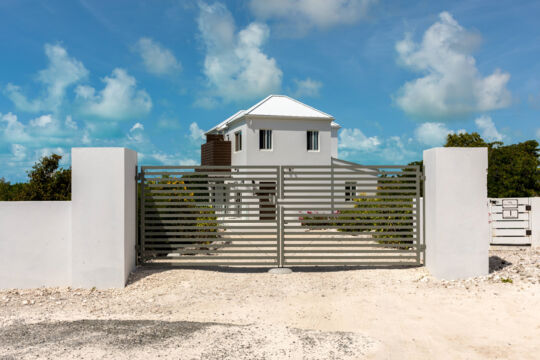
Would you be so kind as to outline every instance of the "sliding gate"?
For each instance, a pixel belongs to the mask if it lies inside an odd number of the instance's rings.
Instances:
[[[138,252],[139,262],[156,264],[203,265],[281,266],[326,265],[421,265],[424,247],[421,241],[421,192],[422,176],[418,166],[365,166],[334,159],[329,166],[143,166],[139,174],[139,229]]]

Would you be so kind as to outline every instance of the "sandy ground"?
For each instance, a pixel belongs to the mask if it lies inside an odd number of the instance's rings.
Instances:
[[[540,254],[527,248],[509,250],[491,250],[492,273],[487,277],[453,282],[440,281],[430,277],[425,268],[392,269],[340,268],[298,268],[289,275],[270,275],[263,269],[140,269],[132,275],[129,285],[123,290],[87,290],[63,288],[0,291],[0,359],[67,358],[152,359],[156,358],[189,359],[538,359],[540,352]]]

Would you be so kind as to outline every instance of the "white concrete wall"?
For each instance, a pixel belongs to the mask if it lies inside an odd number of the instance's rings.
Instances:
[[[247,154],[247,165],[330,165],[332,153],[331,128],[330,121],[326,120],[280,119],[273,119],[269,118],[265,119],[258,118],[246,120],[248,128],[246,132],[246,137],[245,142]],[[259,129],[272,129],[272,150],[259,150]],[[319,151],[307,151],[307,138],[306,134],[308,130],[319,130]]]
[[[71,201],[26,201],[24,202],[0,202],[0,288],[29,288],[45,286],[69,286],[71,282]]]
[[[135,192],[135,180],[137,160],[136,152],[123,148],[72,148],[72,155],[72,265],[72,278],[73,286],[106,288],[111,287],[124,287],[130,271],[134,268],[135,262],[136,221]]]
[[[455,279],[486,275],[489,270],[489,235],[487,189],[487,148],[435,148],[424,151],[426,212],[425,217],[426,266],[434,276],[446,279]]]

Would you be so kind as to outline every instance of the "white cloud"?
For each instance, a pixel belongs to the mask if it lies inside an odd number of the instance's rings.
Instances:
[[[11,146],[11,150],[13,157],[15,161],[21,161],[25,159],[27,155],[26,152],[26,147],[20,144],[12,144]]]
[[[285,22],[287,26],[302,32],[314,26],[321,28],[327,28],[333,26],[347,24],[351,24],[365,18],[370,8],[378,0],[276,0],[272,1],[264,0],[251,0],[249,6],[252,12],[261,19],[277,19]]]
[[[144,141],[144,127],[142,123],[136,122],[131,128],[128,133],[127,137],[130,142],[140,143]]]
[[[156,151],[150,154],[142,154],[142,157],[152,159],[162,164],[171,165],[176,165],[187,166],[196,165],[200,164],[197,161],[190,158],[184,158],[177,154],[170,154],[158,151]]]
[[[392,164],[404,164],[409,162],[418,158],[419,155],[413,150],[410,149],[403,141],[401,137],[397,136],[392,136],[384,141],[384,146],[381,150],[380,155],[381,159]]]
[[[363,151],[372,151],[378,147],[381,143],[377,136],[369,137],[363,134],[361,130],[355,128],[353,129],[341,129],[339,136],[339,148],[348,149],[358,150]]]
[[[30,120],[30,125],[34,127],[43,128],[47,127],[53,124],[53,120],[52,115],[48,114],[50,115],[43,115],[37,118]]]
[[[21,91],[20,87],[12,84],[7,85],[5,91],[6,95],[15,105],[19,109],[23,111],[33,112],[46,111],[57,111],[63,101],[67,88],[88,76],[88,71],[81,62],[69,56],[66,50],[60,45],[45,44],[45,53],[49,62],[48,67],[38,73],[37,80],[45,86],[44,93],[40,96],[30,101]]]
[[[194,166],[199,165],[198,161],[191,159],[182,159],[179,161],[179,165],[184,166]]]
[[[204,134],[204,130],[201,129],[196,122],[192,122],[194,123],[191,123],[189,128],[190,132],[189,137],[194,141],[199,142],[204,140],[205,138]]]
[[[294,93],[294,97],[301,97],[305,96],[310,97],[314,97],[319,95],[319,91],[323,84],[319,81],[314,80],[308,77],[307,79],[301,80],[295,79],[294,81],[296,85],[296,90]]]
[[[456,131],[450,129],[443,123],[425,123],[418,126],[415,130],[415,136],[416,140],[422,144],[430,146],[439,146],[443,145],[446,141],[448,135],[456,133]],[[463,129],[459,129],[457,133],[462,133],[466,131]]]
[[[144,37],[139,39],[135,47],[140,55],[147,70],[151,73],[158,75],[172,74],[181,71],[182,67],[179,61],[175,57],[171,51],[150,38]]]
[[[490,116],[483,115],[476,119],[475,118],[475,123],[480,131],[482,138],[488,141],[502,141],[505,136],[499,133],[497,129]]]
[[[65,124],[67,128],[69,128],[73,130],[77,130],[78,128],[78,126],[76,122],[74,121],[73,120],[71,115],[67,115],[65,120]]]
[[[475,112],[499,109],[509,106],[511,102],[511,95],[506,87],[511,75],[496,69],[491,75],[484,77],[478,71],[475,60],[471,53],[480,41],[479,35],[469,32],[459,25],[449,12],[444,12],[439,15],[439,21],[434,24],[424,33],[421,43],[417,44],[412,41],[410,34],[395,45],[401,63],[412,70],[426,75],[415,80],[406,83],[400,90],[396,100],[397,105],[403,109],[408,114],[422,118],[440,118],[465,116]]]
[[[18,121],[18,119],[16,115],[10,112],[2,116],[0,115],[0,122],[2,133],[2,137],[6,143],[24,142],[28,142],[31,138],[26,132],[25,125]]]
[[[95,89],[89,86],[78,86],[76,90],[77,97],[83,101],[82,109],[84,113],[100,117],[120,120],[121,119],[136,117],[146,114],[152,109],[152,102],[150,97],[146,91],[136,89],[136,79],[128,74],[125,69],[115,68],[110,76],[103,79],[105,86],[96,96]]]
[[[210,5],[200,2],[200,14],[198,18],[198,25],[201,37],[205,44],[206,52],[203,71],[207,79],[211,94],[221,98],[227,102],[241,100],[247,100],[261,97],[277,91],[281,88],[282,72],[278,67],[275,60],[262,52],[262,47],[269,37],[269,28],[263,23],[251,23],[244,29],[236,33],[234,20],[230,13],[224,5],[217,3]]]

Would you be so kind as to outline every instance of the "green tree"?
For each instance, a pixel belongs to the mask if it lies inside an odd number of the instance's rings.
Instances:
[[[538,149],[539,144],[534,139],[521,143],[499,147],[490,151],[488,171],[488,196],[493,197],[532,197],[540,195],[540,172],[538,168],[540,164]]]
[[[43,158],[33,166],[32,170],[28,172],[29,182],[16,193],[14,200],[24,201],[39,200],[71,200],[71,169],[63,169],[58,167],[62,156],[55,154]]]

